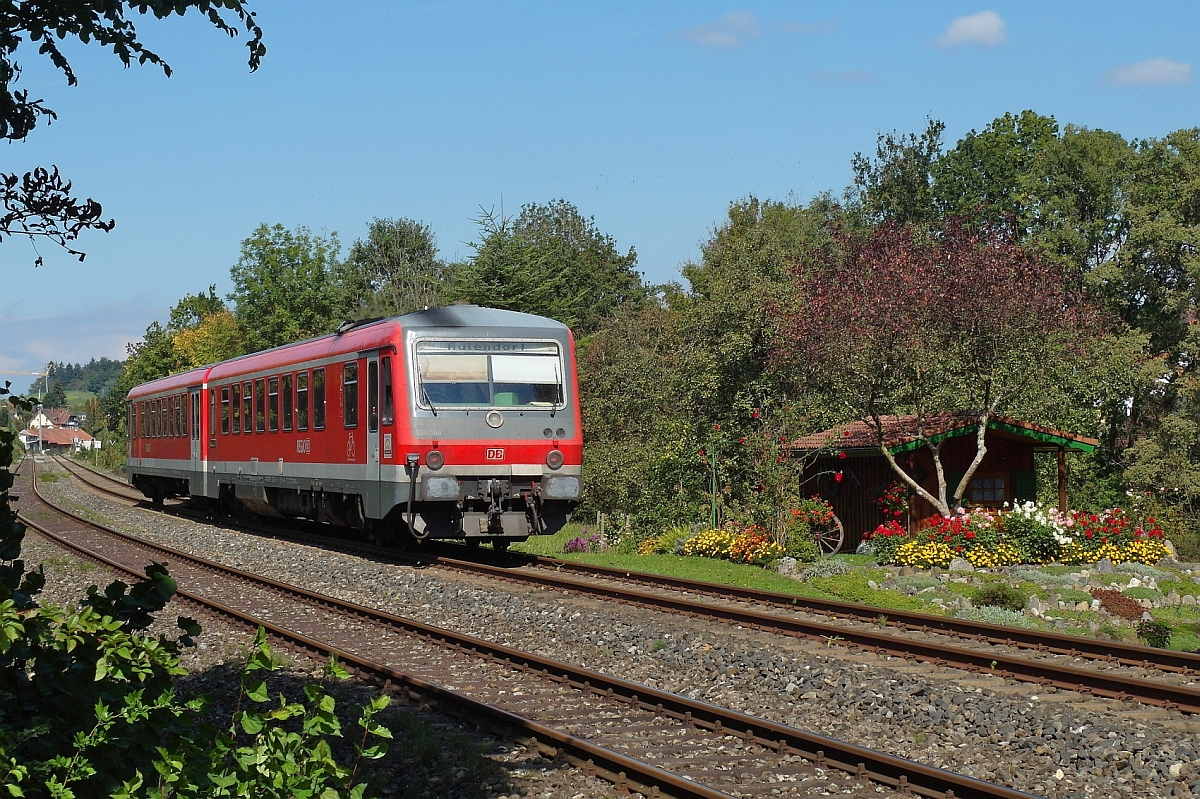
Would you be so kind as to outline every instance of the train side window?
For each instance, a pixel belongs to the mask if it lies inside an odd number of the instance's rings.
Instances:
[[[266,414],[265,410],[266,402],[266,390],[265,379],[260,378],[254,381],[254,387],[255,413],[254,417],[255,429],[256,433],[264,433],[266,428]]]
[[[308,428],[308,411],[309,391],[308,374],[306,371],[297,373],[296,378],[296,428],[300,431],[306,431]]]
[[[377,432],[379,424],[379,387],[378,362],[372,359],[368,362],[367,389],[367,404],[368,432]]]
[[[279,377],[272,377],[268,379],[268,428],[270,432],[278,432],[279,426]]]
[[[326,401],[325,368],[313,370],[312,383],[312,418],[314,430],[321,430],[325,428],[325,407]]]
[[[381,378],[382,400],[382,423],[385,427],[394,423],[394,402],[391,357],[382,357]]]
[[[147,425],[146,418],[147,415],[145,402],[139,402],[137,412],[139,417],[138,428],[138,437],[141,438],[146,436]]]
[[[157,410],[158,404],[158,400],[151,400],[149,404],[150,438],[157,437],[158,430],[157,420],[158,422],[158,415]]]
[[[250,434],[253,430],[253,384],[250,380],[243,383],[243,433]]]
[[[358,362],[350,362],[343,365],[343,411],[344,427],[349,428],[356,427],[358,422]]]
[[[188,398],[188,394],[180,394],[177,398],[177,411],[176,415],[177,421],[177,435],[181,437],[189,436],[190,430],[188,422],[189,416],[188,406],[187,402]]]
[[[233,383],[231,389],[231,399],[232,433],[236,435],[241,433],[241,388],[239,383]]]
[[[165,420],[164,433],[166,437],[174,437],[176,433],[177,422],[176,397],[171,396],[164,399],[165,405]]]
[[[184,421],[184,416],[182,410],[182,395],[176,395],[173,399],[173,409],[174,407],[173,419],[174,435],[177,437],[184,435],[185,426]]]
[[[217,394],[214,388],[208,391],[210,397],[208,426],[209,434],[209,447],[217,447]],[[191,436],[193,440],[200,440],[201,434],[199,421],[200,407],[199,395],[195,395],[196,408],[192,418],[193,430]]]
[[[223,435],[228,435],[230,431],[230,386],[223,386],[221,389],[221,431]]]
[[[293,409],[292,386],[293,376],[289,374],[282,375],[282,392],[281,401],[282,423],[282,430],[286,432],[291,431],[293,420]]]

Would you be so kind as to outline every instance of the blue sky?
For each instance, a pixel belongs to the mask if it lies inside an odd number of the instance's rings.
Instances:
[[[848,185],[852,154],[872,150],[879,131],[920,131],[929,116],[946,122],[948,142],[1004,113],[1028,108],[1070,123],[1146,138],[1199,124],[1200,11],[1194,2],[823,3],[819,2],[319,2],[252,1],[266,34],[267,55],[258,73],[248,73],[243,44],[226,39],[199,18],[138,22],[144,41],[175,67],[171,79],[150,67],[123,68],[96,46],[67,48],[81,84],[73,89],[30,48],[22,49],[23,85],[59,113],[59,121],[4,149],[3,172],[56,163],[82,194],[100,200],[118,228],[84,237],[85,264],[42,244],[46,265],[35,270],[29,242],[14,238],[0,243],[0,369],[33,369],[48,361],[116,357],[182,295],[215,284],[224,293],[242,241],[261,221],[337,232],[347,246],[373,217],[412,217],[433,226],[444,257],[469,256],[480,206],[516,212],[523,203],[567,198],[625,248],[636,247],[641,271],[652,281],[672,280],[736,198],[807,198]]]

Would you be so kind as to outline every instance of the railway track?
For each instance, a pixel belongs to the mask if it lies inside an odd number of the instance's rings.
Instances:
[[[620,792],[636,791],[646,796],[704,797],[806,795],[813,789],[875,797],[883,787],[901,795],[1014,799],[1030,795],[655,689],[278,582],[123,534],[51,505],[37,492],[37,481],[28,474],[19,506],[24,522],[61,546],[137,578],[149,561],[167,561],[184,600],[249,625],[263,625],[273,637],[291,646],[336,656],[363,674],[429,698],[477,722],[482,719],[521,733],[525,744],[551,758],[564,757],[591,774],[610,779]]]
[[[1152,706],[1193,714],[1200,713],[1200,689],[1189,679],[1200,672],[1200,656],[1127,644],[985,624],[945,617],[823,600],[542,558],[514,561],[532,568],[520,568],[442,556],[420,557],[423,563],[465,573],[646,607],[668,612],[792,636],[825,641],[884,655],[919,661],[1122,701],[1133,700]],[[300,533],[299,537],[374,557],[398,560],[398,553],[358,542]],[[100,474],[111,485],[101,486],[73,471],[76,476],[105,492],[131,499],[129,486]],[[1170,673],[1173,683],[1119,670],[1117,666]],[[255,530],[279,536],[280,527],[254,524]],[[1073,665],[1077,660],[1094,661],[1088,668]],[[1016,655],[996,648],[1026,650]],[[811,619],[812,614],[828,617],[829,621]]]

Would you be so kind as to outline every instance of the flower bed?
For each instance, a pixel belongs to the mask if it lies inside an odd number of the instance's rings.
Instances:
[[[984,509],[959,510],[951,516],[939,518],[925,529],[909,535],[894,519],[882,524],[868,538],[880,563],[925,568],[946,568],[955,557],[965,559],[977,568],[994,568],[1022,563],[1033,564],[1060,563],[1087,564],[1106,559],[1113,563],[1139,563],[1151,565],[1170,555],[1162,531],[1152,516],[1138,522],[1119,507],[1096,513],[1078,511],[1062,514],[1033,502],[1023,502],[1009,512],[999,513]]]

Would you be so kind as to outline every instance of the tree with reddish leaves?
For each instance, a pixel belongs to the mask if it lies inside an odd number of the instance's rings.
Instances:
[[[1021,400],[1066,359],[1081,357],[1088,342],[1097,338],[1098,312],[1064,266],[1018,244],[1005,231],[976,229],[952,219],[935,232],[889,223],[865,230],[839,230],[831,246],[793,268],[794,305],[780,312],[773,359],[807,384],[841,400],[849,414],[872,427],[883,455],[902,481],[946,516],[958,504],[986,452],[985,433],[991,416]],[[941,442],[935,439],[926,418],[937,411],[969,410],[978,415],[975,457],[950,497],[940,457]],[[915,429],[906,432],[929,447],[936,469],[939,495],[935,496],[906,472],[884,445],[886,415],[916,414]]]

